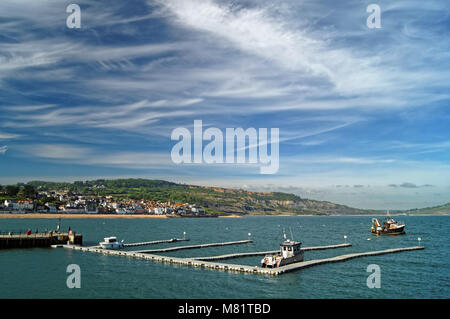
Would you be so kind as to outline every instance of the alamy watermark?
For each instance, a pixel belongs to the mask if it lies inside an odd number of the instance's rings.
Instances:
[[[79,265],[75,264],[71,264],[67,266],[66,271],[66,272],[71,274],[67,277],[66,283],[67,287],[71,289],[74,288],[81,288],[81,270]]]
[[[381,28],[381,9],[379,5],[377,4],[370,4],[366,9],[366,13],[371,13],[367,19],[366,24],[369,29],[374,29],[374,28],[378,29]]]
[[[66,18],[66,26],[71,29],[77,28],[81,28],[81,9],[79,5],[77,4],[71,4],[67,6],[66,11],[66,12],[71,14]]]
[[[173,130],[171,136],[171,141],[180,141],[173,146],[171,153],[171,158],[174,163],[179,164],[183,163],[230,164],[261,164],[260,169],[260,174],[276,174],[279,168],[279,128],[270,128],[270,143],[267,128],[248,128],[245,130],[242,128],[226,128],[224,135],[219,128],[210,127],[203,131],[203,125],[202,120],[194,120],[193,144],[192,141],[192,133],[186,128],[180,127]],[[203,141],[208,141],[210,142],[203,147]],[[267,149],[270,144],[270,155]],[[225,135],[225,149],[224,146],[224,137]],[[248,152],[248,159],[246,155]]]
[[[366,272],[371,272],[366,281],[366,283],[367,287],[371,289],[374,288],[381,288],[381,269],[379,265],[375,264],[371,264],[367,266]]]

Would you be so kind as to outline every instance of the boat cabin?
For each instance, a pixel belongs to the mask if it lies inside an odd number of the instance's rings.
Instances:
[[[104,242],[107,243],[113,243],[117,242],[117,238],[115,237],[106,237],[108,238],[104,238]]]
[[[285,240],[281,245],[280,244],[281,254],[283,258],[287,258],[292,257],[300,253],[301,249],[301,242],[290,241],[289,239],[287,240]]]
[[[278,267],[297,262],[303,261],[303,257],[304,253],[301,247],[301,243],[289,240],[290,239],[286,239],[281,243],[280,248],[281,252],[275,255],[266,255],[261,261],[261,265],[264,269],[266,267],[271,268]]]

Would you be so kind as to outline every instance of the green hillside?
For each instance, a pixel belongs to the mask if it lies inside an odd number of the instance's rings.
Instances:
[[[450,202],[446,204],[428,208],[418,209],[414,209],[406,211],[406,213],[412,215],[416,214],[431,215],[429,214],[438,215],[446,215],[450,214]]]
[[[112,196],[119,199],[124,198],[153,200],[158,201],[168,201],[182,203],[195,203],[206,208],[210,212],[226,214],[259,215],[278,215],[282,214],[299,215],[373,214],[375,211],[357,209],[329,202],[306,199],[293,194],[277,192],[252,192],[241,190],[178,184],[161,180],[131,179],[103,180],[83,181],[71,183],[60,183],[40,181],[34,181],[27,184],[41,191],[49,191],[53,190],[70,192],[74,194],[102,196]]]
[[[228,189],[224,188],[179,184],[162,180],[134,179],[120,179],[110,180],[100,179],[89,181],[77,181],[72,183],[60,182],[33,181],[26,184],[20,183],[16,185],[4,186],[0,199],[3,200],[12,197],[7,195],[8,190],[17,190],[17,199],[24,199],[28,193],[32,193],[33,188],[38,191],[50,191],[63,192],[75,195],[92,196],[111,196],[117,200],[129,198],[151,200],[163,202],[171,201],[173,203],[194,203],[204,207],[209,213],[249,215],[353,215],[358,214],[379,215],[381,211],[358,209],[325,201],[320,201],[303,198],[293,194],[277,192],[252,192],[239,189]],[[396,214],[406,213],[411,215],[420,214],[450,214],[450,203],[444,205],[427,208],[392,212]]]

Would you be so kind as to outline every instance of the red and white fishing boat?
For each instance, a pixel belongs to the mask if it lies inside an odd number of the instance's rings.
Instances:
[[[372,222],[371,231],[373,234],[380,235],[401,235],[406,233],[404,231],[405,225],[404,223],[395,221],[389,214],[389,211],[387,214],[386,222],[385,220],[381,226],[381,224],[378,220],[377,218],[372,218]]]

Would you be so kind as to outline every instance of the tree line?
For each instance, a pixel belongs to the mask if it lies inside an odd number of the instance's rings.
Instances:
[[[27,184],[19,184],[15,185],[8,185],[4,186],[0,185],[0,193],[7,196],[8,197],[14,198],[18,197],[22,198],[35,199],[37,198],[37,192],[35,187],[31,185]]]

